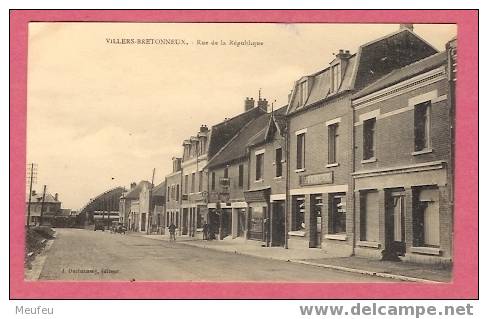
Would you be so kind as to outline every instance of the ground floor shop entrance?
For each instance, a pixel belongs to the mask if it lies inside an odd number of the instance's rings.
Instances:
[[[385,245],[386,251],[397,255],[404,256],[406,251],[405,234],[405,194],[403,190],[396,190],[387,192],[386,205],[385,228]]]
[[[271,203],[272,207],[271,226],[271,246],[285,246],[285,237],[286,233],[285,228],[285,201],[275,201]]]

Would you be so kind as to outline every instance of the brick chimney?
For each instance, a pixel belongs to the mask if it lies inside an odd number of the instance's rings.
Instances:
[[[201,133],[208,132],[208,128],[207,125],[201,125],[200,130]]]
[[[260,108],[266,112],[267,112],[268,105],[268,101],[265,99],[263,99],[259,98],[257,105],[258,108]]]
[[[246,97],[245,104],[245,112],[251,110],[251,109],[255,107],[254,106],[255,102],[253,98]]]
[[[338,58],[342,60],[348,59],[352,56],[351,55],[349,50],[346,50],[340,49],[338,53],[336,54],[336,58]]]
[[[130,185],[130,188],[131,190],[135,188],[137,184],[134,182],[133,181]]]
[[[400,24],[400,30],[408,29],[409,30],[412,32],[414,31],[414,27],[413,24]]]
[[[57,203],[58,199],[58,193],[55,193],[54,199]]]

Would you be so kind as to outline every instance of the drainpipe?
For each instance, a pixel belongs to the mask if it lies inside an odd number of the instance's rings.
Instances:
[[[288,249],[288,235],[289,221],[288,219],[289,213],[290,193],[290,151],[289,152],[290,142],[289,133],[290,121],[288,117],[286,118],[285,135],[284,134],[285,142],[286,171],[285,192],[285,245],[284,249]]]
[[[353,222],[352,251],[352,255],[355,256],[356,240],[356,211],[355,202],[356,204],[355,198],[356,194],[355,193],[355,181],[353,175],[351,174],[355,172],[355,135],[354,118],[355,112],[352,103],[352,95],[350,100],[351,114],[351,152],[352,150],[351,157],[351,170],[350,181],[352,196],[352,203],[351,208],[353,216]]]

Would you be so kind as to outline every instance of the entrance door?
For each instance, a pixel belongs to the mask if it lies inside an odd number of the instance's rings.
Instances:
[[[405,255],[406,248],[405,239],[405,195],[403,191],[399,192],[392,192],[387,200],[386,215],[387,213],[385,227],[386,225],[386,249],[401,256]]]
[[[322,194],[316,194],[311,196],[311,203],[310,210],[311,208],[310,230],[310,248],[320,248],[322,240]]]
[[[232,232],[232,210],[230,209],[222,209],[222,233],[221,238],[223,238],[231,234]]]
[[[272,242],[273,246],[284,246],[285,242],[285,209],[284,201],[276,201],[272,203],[273,207],[272,226]]]
[[[187,235],[188,233],[188,208],[184,208],[183,210],[182,225],[182,235]]]

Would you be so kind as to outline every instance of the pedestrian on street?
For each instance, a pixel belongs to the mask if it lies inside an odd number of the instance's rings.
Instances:
[[[203,226],[203,240],[208,240],[208,230],[209,228],[207,223],[206,222]]]
[[[175,230],[176,232],[176,227],[173,223],[169,226],[170,238],[170,242],[171,240],[176,241]]]

